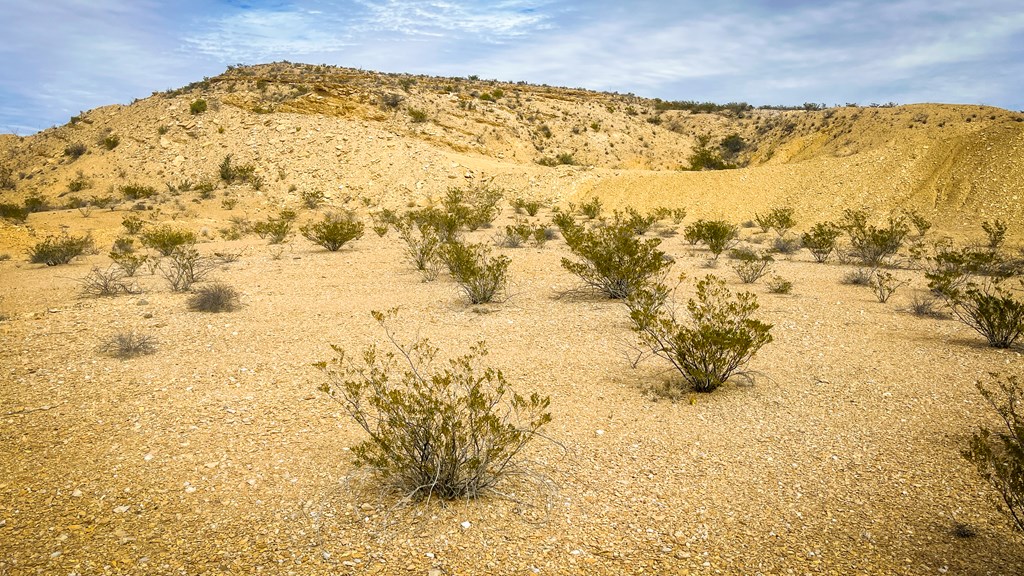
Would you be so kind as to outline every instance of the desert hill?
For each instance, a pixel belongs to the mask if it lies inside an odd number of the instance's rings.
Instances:
[[[984,106],[922,104],[778,110],[728,104],[708,112],[675,109],[674,104],[627,95],[483,80],[384,74],[332,67],[279,63],[233,68],[219,76],[122,106],[102,107],[74,117],[70,123],[24,138],[0,138],[0,159],[11,180],[0,201],[17,201],[34,194],[59,207],[75,199],[118,197],[117,188],[131,182],[160,189],[217,180],[218,164],[230,153],[236,163],[252,163],[263,184],[259,191],[233,190],[243,209],[256,211],[296,203],[303,190],[323,191],[333,206],[355,208],[429,203],[450,187],[487,180],[521,195],[563,202],[597,194],[610,208],[626,204],[685,206],[696,216],[715,215],[741,221],[768,206],[793,205],[801,222],[832,217],[848,206],[884,212],[894,206],[916,208],[954,236],[976,228],[982,220],[1000,218],[1014,223],[1023,217],[1020,198],[1024,169],[1024,115]],[[704,134],[712,150],[742,169],[682,171]],[[728,198],[729,214],[703,207]],[[193,115],[189,106],[202,99],[209,108]],[[84,146],[84,154],[77,158],[66,153],[72,145]],[[117,138],[116,148],[102,143],[109,137]],[[177,208],[176,219],[190,211]]]

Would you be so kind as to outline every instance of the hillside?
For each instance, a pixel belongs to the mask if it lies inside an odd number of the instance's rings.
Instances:
[[[264,185],[260,191],[230,190],[248,211],[296,203],[303,190],[323,191],[333,205],[354,208],[430,203],[450,187],[486,179],[519,195],[567,202],[595,193],[612,206],[635,204],[683,205],[703,217],[705,198],[730,198],[730,219],[741,222],[766,207],[784,204],[796,207],[799,220],[830,218],[847,206],[884,210],[891,206],[914,207],[937,222],[947,233],[958,234],[986,219],[1021,220],[1024,169],[1024,115],[978,106],[920,104],[895,107],[846,107],[817,110],[724,109],[712,114],[663,109],[661,101],[590,91],[466,79],[390,75],[321,66],[272,64],[238,68],[175,91],[157,94],[127,106],[104,107],[76,116],[70,123],[27,138],[0,138],[0,158],[16,189],[2,191],[0,203],[38,194],[57,206],[79,199],[118,197],[117,188],[127,183],[150,185],[161,191],[187,183],[218,182],[217,167],[228,153],[238,163],[253,163]],[[739,137],[733,161],[747,168],[722,171],[680,172],[703,134],[710,135],[712,149],[732,134]],[[72,144],[84,144],[87,152],[77,160],[64,152]],[[576,165],[548,167],[536,163],[561,157]],[[202,98],[209,110],[191,115],[190,104]],[[101,141],[114,134],[120,142],[108,151]],[[87,188],[69,193],[69,184],[77,179]]]

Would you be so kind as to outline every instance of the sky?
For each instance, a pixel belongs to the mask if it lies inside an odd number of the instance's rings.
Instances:
[[[229,65],[285,61],[444,76],[465,76],[611,91],[664,99],[794,105],[810,102],[827,104],[936,102],[992,105],[1014,110],[1024,110],[1024,0],[677,0],[499,0],[493,1],[417,0],[0,0],[0,132],[24,135],[67,122],[72,115],[103,105],[124,103],[219,74]]]

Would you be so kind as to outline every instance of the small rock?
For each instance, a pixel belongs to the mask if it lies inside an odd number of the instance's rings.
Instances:
[[[142,306],[147,305],[149,304],[148,300],[144,299],[141,299],[136,302],[136,305]]]
[[[72,497],[78,498],[82,496],[82,492],[79,489],[75,489],[71,494]]]
[[[471,522],[467,521],[465,521],[460,524],[460,525],[464,530],[467,529],[468,529],[472,526]]]
[[[113,511],[114,513],[119,514],[127,512],[129,510],[130,506],[126,505],[122,505],[114,508]]]
[[[599,429],[595,431],[595,434],[599,436],[603,435],[605,432],[603,429]]]

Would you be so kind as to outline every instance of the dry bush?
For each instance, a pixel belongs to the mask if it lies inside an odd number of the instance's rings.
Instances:
[[[899,287],[906,285],[910,281],[898,279],[894,274],[889,272],[878,270],[869,281],[869,285],[880,303],[886,303]]]
[[[78,280],[81,295],[91,297],[104,297],[140,293],[139,287],[126,279],[129,275],[122,268],[111,266],[105,270],[95,267],[83,278]]]
[[[104,339],[98,349],[102,353],[114,356],[122,359],[142,355],[153,354],[156,350],[156,340],[151,336],[134,331],[129,331],[125,332],[117,332]]]
[[[195,248],[190,247],[180,247],[173,252],[165,259],[160,262],[159,268],[163,276],[168,282],[171,289],[176,292],[188,292],[192,285],[203,280],[213,267],[213,263],[201,256]]]
[[[521,471],[519,454],[551,420],[548,397],[534,393],[524,398],[510,389],[501,370],[480,367],[480,360],[488,353],[483,342],[471,348],[469,353],[440,366],[436,361],[438,350],[423,339],[407,346],[399,343],[386,323],[398,313],[395,309],[387,313],[373,312],[374,319],[382,326],[392,352],[372,345],[358,357],[363,361],[359,364],[340,347],[332,346],[337,355],[332,361],[317,364],[328,379],[320,388],[338,402],[370,438],[351,448],[357,465],[371,467],[383,480],[415,499],[437,497],[448,500],[478,496],[495,486],[503,477]]]
[[[230,285],[218,282],[198,287],[188,299],[187,305],[190,310],[204,312],[229,312],[237,309],[240,305],[240,296],[237,290]]]
[[[733,269],[739,277],[742,282],[746,284],[752,284],[769,272],[774,259],[768,254],[758,254],[752,251],[743,251],[733,250],[731,255],[736,260],[732,265]]]

